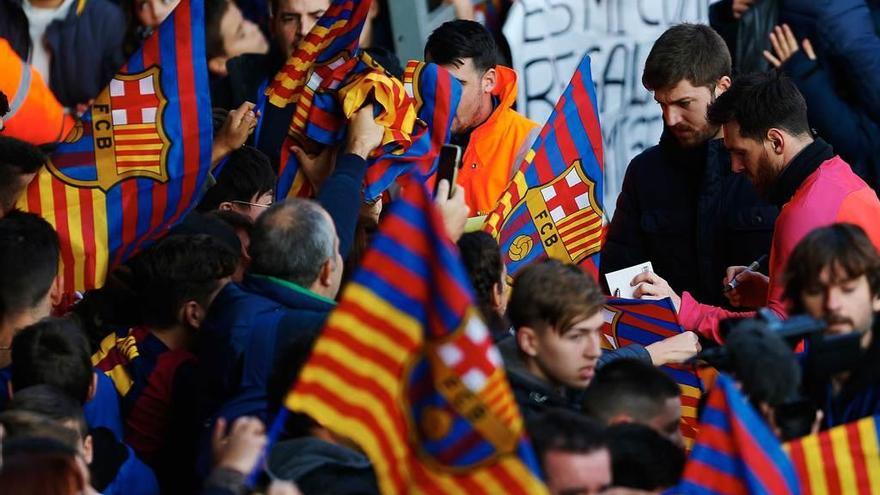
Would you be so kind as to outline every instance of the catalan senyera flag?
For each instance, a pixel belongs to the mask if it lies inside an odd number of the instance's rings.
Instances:
[[[400,176],[410,171],[422,177],[429,177],[435,174],[441,147],[450,141],[452,123],[461,98],[462,88],[460,83],[445,69],[435,64],[412,60],[406,66],[403,83],[407,94],[417,113],[418,118],[411,145],[400,152],[392,151],[372,160],[367,170],[365,181],[364,198],[369,201],[378,197]]]
[[[584,56],[569,84],[557,103],[552,114],[494,210],[487,218],[484,229],[497,238],[510,278],[523,267],[536,260],[550,257],[566,263],[577,264],[594,276],[598,276],[599,255],[603,237],[603,144],[597,111],[595,91],[592,83],[589,56]]]
[[[445,69],[435,64],[411,60],[407,65],[402,83],[381,71],[375,63],[361,61],[346,77],[347,84],[332,93],[318,93],[312,103],[312,111],[322,118],[307,125],[306,138],[322,145],[340,145],[343,141],[349,116],[370,100],[380,108],[376,121],[386,127],[384,145],[369,158],[363,194],[365,200],[371,201],[377,198],[400,176],[411,171],[423,177],[429,177],[435,172],[440,148],[451,139],[451,127],[461,96],[461,84]],[[294,155],[285,149],[281,155],[282,164],[279,173],[278,197],[312,195],[311,186],[300,171]],[[396,121],[411,114],[416,117],[412,124],[400,125]],[[299,141],[289,136],[287,146]],[[370,60],[366,54],[361,54],[361,60]]]
[[[499,353],[493,345],[491,336],[475,310],[468,278],[424,184],[412,175],[405,179],[401,198],[393,203],[359,269],[346,288],[337,308],[332,312],[298,380],[285,402],[288,409],[308,414],[330,430],[357,443],[370,458],[383,494],[422,493],[467,494],[475,493],[534,494],[547,493],[539,477],[535,456],[523,434],[523,423],[505,375]]]
[[[125,260],[149,242],[162,234],[194,206],[210,171],[212,131],[204,39],[204,8],[202,0],[183,0],[172,13],[120,70],[97,97],[89,110],[50,157],[50,161],[32,182],[18,204],[20,209],[41,215],[54,226],[59,235],[65,287],[69,292],[101,286],[109,269]]]
[[[368,14],[372,0],[332,0],[325,12],[302,41],[266,90],[269,103],[282,108],[292,103],[296,104],[300,98],[309,96],[306,90],[309,83],[318,84],[323,77],[321,71],[316,71],[316,67],[323,67],[329,72],[343,64],[351,64],[356,63],[359,46],[359,38]],[[293,120],[299,129],[303,129],[304,122]]]
[[[356,2],[337,0],[331,6],[268,88],[269,102],[278,105],[295,105],[294,116],[281,152],[277,197],[313,195],[312,187],[289,148],[294,145],[313,153],[325,147],[343,143],[348,118],[367,103],[376,103],[375,121],[385,128],[382,146],[370,157],[364,193],[367,201],[377,198],[399,175],[414,169],[430,174],[439,152],[439,148],[449,140],[449,131],[461,94],[461,85],[444,70],[433,64],[410,62],[402,82],[392,76],[359,47],[354,33],[359,33],[365,20],[364,6]]]
[[[644,300],[609,298],[603,308],[604,323],[602,329],[603,337],[602,344],[604,349],[611,350],[633,344],[647,345],[684,332],[678,322],[674,307],[670,299],[654,300]],[[682,419],[681,432],[688,447],[693,443],[697,432],[697,412],[698,404],[703,392],[703,385],[693,365],[670,365],[661,366],[662,370],[671,376],[679,385],[681,389]]]
[[[802,485],[804,494],[880,494],[880,446],[877,441],[880,437],[880,416],[870,416],[857,421],[842,425],[786,443],[784,447],[792,462]]]
[[[699,431],[694,447],[687,462],[681,484],[667,493],[690,494],[746,495],[751,494],[800,494],[800,486],[793,465],[783,451],[781,445],[764,421],[739,391],[732,378],[724,374],[719,374],[714,387],[709,393],[707,404],[700,418]]]

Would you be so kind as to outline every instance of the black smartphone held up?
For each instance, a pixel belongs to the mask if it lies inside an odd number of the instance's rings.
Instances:
[[[458,171],[460,167],[462,151],[460,146],[448,144],[442,146],[440,153],[434,192],[435,198],[437,194],[437,188],[441,180],[445,179],[449,181],[450,187],[449,193],[451,197],[456,180]]]

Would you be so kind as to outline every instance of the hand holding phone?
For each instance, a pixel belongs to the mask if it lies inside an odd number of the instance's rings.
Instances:
[[[449,194],[451,198],[456,182],[457,174],[460,167],[462,151],[460,146],[448,144],[442,147],[440,152],[439,161],[434,190],[434,196],[437,196],[437,188],[441,180],[445,179],[450,183]]]

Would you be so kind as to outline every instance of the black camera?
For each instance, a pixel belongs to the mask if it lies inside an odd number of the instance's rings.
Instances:
[[[861,354],[859,333],[828,336],[823,333],[827,326],[825,322],[805,315],[799,315],[783,320],[767,308],[761,308],[755,318],[724,321],[725,345],[705,350],[693,358],[732,375],[740,382],[744,393],[759,411],[763,403],[773,408],[775,424],[783,441],[809,434],[816,415],[816,404],[801,394],[801,378],[821,377],[848,370],[859,361]],[[795,350],[803,344],[807,352],[796,355]]]

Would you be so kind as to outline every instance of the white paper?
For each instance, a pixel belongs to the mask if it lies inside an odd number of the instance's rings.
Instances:
[[[638,275],[645,272],[653,272],[652,263],[650,261],[639,264],[613,272],[609,273],[605,275],[610,292],[613,297],[626,298],[630,299],[634,298],[633,293],[634,287],[630,285],[633,279]]]

